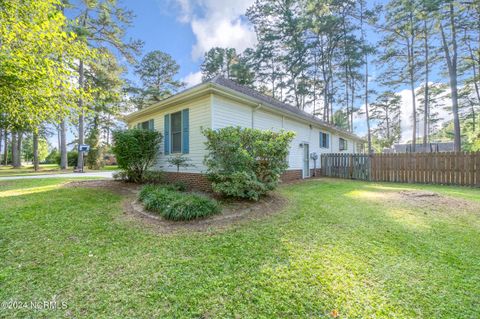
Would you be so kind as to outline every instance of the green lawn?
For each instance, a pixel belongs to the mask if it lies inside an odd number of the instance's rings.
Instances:
[[[32,165],[25,166],[20,168],[13,168],[10,166],[0,166],[0,177],[16,176],[35,175],[55,174],[64,173],[72,173],[73,169],[72,167],[67,170],[60,170],[60,167],[56,164],[41,164],[39,171],[35,172]],[[105,166],[99,171],[110,171],[117,170],[119,166],[114,165],[110,166]],[[93,171],[91,170],[85,169],[85,171]]]
[[[206,233],[185,233],[162,235],[122,219],[121,196],[92,189],[58,188],[64,179],[0,181],[0,301],[14,300],[22,302],[54,300],[67,303],[67,309],[47,310],[16,310],[0,309],[0,317],[173,318],[329,318],[332,311],[337,310],[340,318],[478,318],[480,311],[480,210],[480,191],[466,188],[414,186],[405,184],[379,184],[334,180],[317,180],[282,186],[279,191],[291,202],[281,213],[226,230]],[[406,189],[431,190],[451,197],[451,203],[443,197],[440,205],[418,205],[397,198],[397,192]]]
[[[32,165],[26,166],[19,168],[14,168],[10,166],[0,166],[0,177],[13,176],[20,176],[32,174],[34,173],[39,175],[42,174],[48,174],[59,173],[61,172],[59,166],[56,164],[41,164],[40,167],[40,171],[35,172],[33,167]]]

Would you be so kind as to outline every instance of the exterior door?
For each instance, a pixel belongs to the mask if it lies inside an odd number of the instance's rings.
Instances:
[[[307,178],[310,177],[309,158],[309,144],[306,144],[306,142],[303,146],[304,153],[303,160],[304,165],[303,166],[303,178]]]

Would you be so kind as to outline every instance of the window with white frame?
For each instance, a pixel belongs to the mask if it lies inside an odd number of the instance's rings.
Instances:
[[[347,150],[348,148],[347,140],[342,138],[339,138],[339,149],[340,151]]]
[[[153,119],[143,122],[137,124],[137,128],[139,129],[150,130],[154,130],[154,120]]]
[[[319,135],[319,143],[320,148],[329,148],[329,139],[330,135],[328,133],[320,132]]]
[[[182,113],[180,110],[179,112],[173,113],[171,115],[171,152],[174,153],[178,153],[182,152]]]

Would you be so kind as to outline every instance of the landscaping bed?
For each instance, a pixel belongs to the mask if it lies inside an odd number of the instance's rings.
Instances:
[[[224,230],[252,220],[260,220],[266,217],[274,214],[281,213],[288,203],[287,199],[278,193],[273,193],[268,196],[264,197],[257,202],[246,200],[223,199],[207,193],[202,193],[203,196],[209,196],[214,199],[218,200],[222,210],[217,214],[197,219],[185,221],[176,221],[165,219],[160,215],[146,209],[143,204],[138,198],[142,186],[137,184],[108,180],[95,180],[93,181],[78,181],[67,183],[64,187],[87,188],[106,190],[122,195],[122,205],[124,214],[120,219],[124,220],[131,224],[136,225],[140,227],[149,229],[157,233],[188,232],[194,231],[199,232]]]

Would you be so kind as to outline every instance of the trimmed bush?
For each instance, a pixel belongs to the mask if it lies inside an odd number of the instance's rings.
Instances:
[[[78,157],[78,152],[74,150],[67,152],[67,165],[70,167],[77,167]],[[61,162],[61,160],[60,153],[58,153],[56,158],[56,162],[59,166]]]
[[[189,220],[209,216],[220,212],[220,206],[216,201],[202,195],[185,193],[181,193],[173,189],[174,185],[146,185],[141,189],[139,196],[140,201],[142,201],[146,209],[156,213],[167,219],[176,221],[185,220]]]
[[[209,152],[206,156],[204,162],[207,167],[207,174],[214,191],[224,196],[256,200],[278,186],[280,176],[288,167],[287,158],[289,150],[289,146],[295,135],[293,132],[277,132],[246,128],[234,127],[228,127],[218,130],[207,129],[202,132],[207,137],[206,147]]]
[[[176,181],[169,185],[171,186],[176,190],[181,192],[185,192],[186,191],[188,187],[186,183],[182,181]]]
[[[156,131],[137,129],[128,129],[130,130],[116,131],[113,133],[114,143],[112,150],[116,157],[119,168],[124,171],[127,177],[127,181],[134,182],[143,182],[145,172],[153,165],[154,165],[160,150],[160,144],[162,140],[162,134]]]
[[[154,184],[158,184],[163,183],[165,179],[164,172],[162,171],[156,171],[150,170],[144,172],[142,180],[145,183]]]

